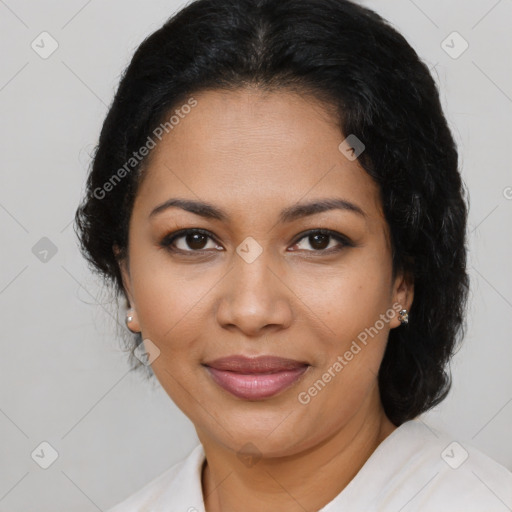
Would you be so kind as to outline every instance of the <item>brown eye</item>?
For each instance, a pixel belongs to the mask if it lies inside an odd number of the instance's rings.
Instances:
[[[346,237],[336,232],[328,230],[314,230],[306,233],[294,244],[295,250],[303,250],[310,252],[329,253],[339,251],[348,246],[351,247],[355,245]]]
[[[185,239],[186,245],[192,249],[198,250],[203,249],[208,239],[208,237],[207,236],[200,233],[192,233],[194,234],[189,234],[185,236]]]
[[[159,244],[170,251],[185,253],[191,253],[203,251],[208,251],[212,249],[217,250],[224,250],[221,246],[215,242],[211,235],[208,232],[196,229],[186,229],[166,236]]]
[[[329,245],[329,241],[330,237],[329,235],[321,234],[317,234],[315,235],[309,235],[308,240],[309,238],[310,245],[314,248],[319,250],[324,249]]]

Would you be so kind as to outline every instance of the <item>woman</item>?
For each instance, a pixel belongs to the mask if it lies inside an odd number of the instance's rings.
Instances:
[[[111,511],[374,511],[499,511],[512,507],[512,474],[481,453],[426,428],[416,417],[444,399],[450,387],[447,365],[462,331],[468,287],[465,240],[467,209],[455,145],[448,128],[431,75],[406,40],[375,13],[345,0],[198,0],[187,6],[141,44],[126,72],[104,124],[87,185],[87,193],[75,216],[84,255],[127,301],[126,324],[133,333],[134,363],[154,376],[193,423],[201,444],[183,461],[126,499]]]

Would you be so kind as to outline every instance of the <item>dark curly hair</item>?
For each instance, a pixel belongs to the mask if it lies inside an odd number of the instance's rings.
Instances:
[[[428,68],[402,36],[375,12],[346,0],[195,0],[182,9],[140,45],[123,75],[103,126],[86,185],[86,193],[76,213],[75,226],[82,252],[97,273],[112,285],[117,297],[126,296],[113,244],[120,246],[122,258],[127,256],[128,226],[135,196],[151,152],[126,172],[126,164],[147,141],[149,135],[171,115],[174,108],[202,90],[233,90],[246,86],[256,86],[263,90],[289,90],[312,95],[334,109],[343,135],[354,134],[367,146],[358,161],[379,186],[383,209],[391,234],[393,275],[402,270],[414,280],[414,298],[409,324],[391,330],[379,374],[380,395],[387,416],[397,426],[443,401],[451,385],[448,363],[463,335],[469,279],[466,269],[467,194],[458,169],[458,152],[441,107],[437,88]],[[138,333],[129,339],[132,348],[143,340]]]

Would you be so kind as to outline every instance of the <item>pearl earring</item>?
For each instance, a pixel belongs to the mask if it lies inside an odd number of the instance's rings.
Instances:
[[[128,329],[131,330],[129,327],[129,323],[133,321],[133,313],[130,313],[134,311],[131,308],[126,314],[125,322]]]

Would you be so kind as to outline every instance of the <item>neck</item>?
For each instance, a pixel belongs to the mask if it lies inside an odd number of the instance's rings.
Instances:
[[[311,447],[289,456],[276,458],[265,458],[264,454],[256,464],[247,467],[240,463],[236,453],[198,431],[199,437],[204,447],[207,460],[203,468],[202,484],[206,512],[238,512],[242,507],[245,512],[258,512],[279,510],[285,512],[302,512],[306,510],[318,510],[334,499],[354,477],[378,446],[396,427],[385,415],[377,394],[367,408],[361,410],[345,425],[330,436]],[[376,410],[375,399],[377,403],[377,412],[370,415],[368,411]]]

